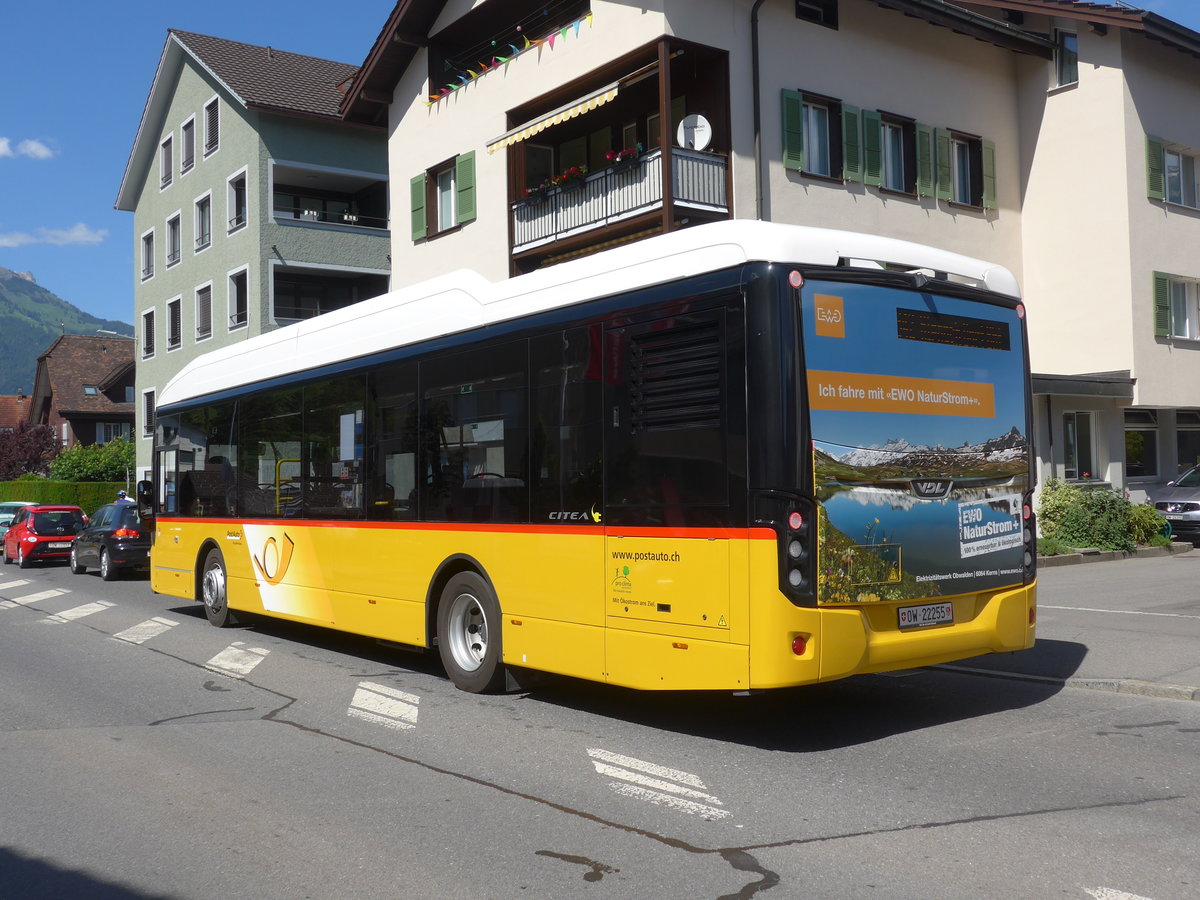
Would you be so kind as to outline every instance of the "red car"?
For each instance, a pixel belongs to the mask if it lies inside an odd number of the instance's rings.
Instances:
[[[73,538],[87,524],[87,518],[82,509],[76,506],[54,505],[35,505],[22,508],[17,512],[9,529],[4,536],[3,552],[5,564],[11,564],[14,560],[23,568],[28,567],[32,562],[51,559],[69,559]]]

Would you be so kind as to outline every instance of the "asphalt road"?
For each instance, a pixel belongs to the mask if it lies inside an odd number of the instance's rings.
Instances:
[[[1043,571],[1039,647],[1022,654],[756,696],[642,694],[555,678],[526,693],[481,698],[455,691],[432,658],[314,629],[270,622],[213,630],[196,606],[151,594],[144,579],[107,583],[58,568],[0,570],[0,896],[8,898],[605,898],[1075,898],[1172,900],[1200,895],[1195,823],[1200,820],[1200,703],[1121,690],[1118,683],[1194,684],[1200,616],[1194,555]]]

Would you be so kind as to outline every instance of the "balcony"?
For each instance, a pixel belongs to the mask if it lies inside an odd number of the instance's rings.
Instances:
[[[524,199],[512,205],[513,229],[513,255],[519,254],[588,232],[607,228],[663,208],[663,155],[661,150],[653,150],[640,156],[630,169],[611,167],[590,175],[573,185],[553,189],[541,197]],[[727,175],[728,161],[725,154],[673,148],[670,158],[672,163],[671,193],[673,206],[721,216],[728,216]]]

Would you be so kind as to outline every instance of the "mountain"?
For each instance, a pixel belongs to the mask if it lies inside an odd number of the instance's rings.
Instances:
[[[0,395],[11,395],[20,391],[32,393],[38,358],[64,330],[68,333],[91,334],[99,330],[105,330],[128,336],[133,335],[133,327],[123,322],[100,319],[84,312],[36,283],[31,273],[13,272],[0,266]]]

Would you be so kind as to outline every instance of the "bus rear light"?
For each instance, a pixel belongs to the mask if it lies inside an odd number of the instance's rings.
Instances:
[[[1029,625],[1032,626],[1036,624],[1037,617],[1036,612],[1036,607],[1032,606],[1029,609],[1028,617]]]
[[[794,655],[799,656],[803,656],[807,649],[807,636],[803,635],[796,635],[791,642],[791,648]]]
[[[804,574],[798,569],[791,569],[788,574],[788,580],[790,585],[794,588],[799,588],[803,587],[805,583]]]
[[[801,529],[804,523],[803,516],[798,511],[794,511],[789,515],[788,522],[789,528],[793,531],[797,531]]]
[[[800,559],[802,557],[804,550],[802,543],[798,540],[792,539],[788,545],[788,555],[794,560]]]

